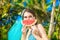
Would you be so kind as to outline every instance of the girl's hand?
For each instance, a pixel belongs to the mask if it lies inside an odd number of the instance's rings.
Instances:
[[[25,40],[26,38],[26,30],[27,32],[26,26],[23,26],[22,31],[22,36],[21,40]]]
[[[27,26],[23,26],[22,30],[22,34],[25,35],[26,35],[27,28],[25,27]]]
[[[32,33],[34,37],[38,40],[42,40],[41,35],[40,35],[37,27],[35,26],[30,27],[32,28]]]

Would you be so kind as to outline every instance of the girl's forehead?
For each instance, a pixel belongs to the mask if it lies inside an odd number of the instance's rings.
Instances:
[[[29,15],[33,16],[32,13],[28,12],[26,12],[25,11],[24,16],[29,16]]]

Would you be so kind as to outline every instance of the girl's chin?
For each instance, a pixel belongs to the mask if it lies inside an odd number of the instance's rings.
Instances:
[[[31,25],[24,25],[27,26],[33,26]]]

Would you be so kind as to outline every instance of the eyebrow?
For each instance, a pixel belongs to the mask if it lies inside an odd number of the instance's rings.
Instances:
[[[30,16],[32,16],[31,14]]]

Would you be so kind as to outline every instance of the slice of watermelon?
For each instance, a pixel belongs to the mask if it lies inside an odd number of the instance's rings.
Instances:
[[[34,23],[36,21],[32,19],[33,20],[23,20],[23,22],[21,22],[25,25],[30,25]]]

